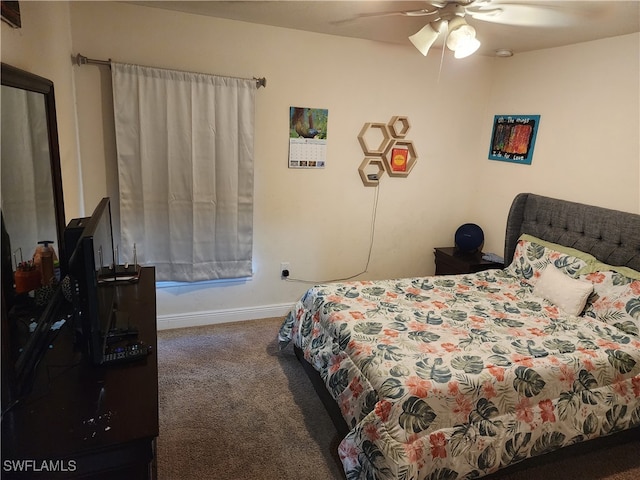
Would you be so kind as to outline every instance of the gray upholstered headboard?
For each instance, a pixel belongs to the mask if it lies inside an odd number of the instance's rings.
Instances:
[[[640,271],[640,215],[526,193],[520,193],[515,198],[508,214],[505,242],[505,265],[511,263],[516,244],[520,235],[526,233],[545,240],[574,248],[591,254],[601,261],[613,265],[623,265]]]

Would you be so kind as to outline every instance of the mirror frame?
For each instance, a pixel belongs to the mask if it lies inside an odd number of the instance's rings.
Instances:
[[[51,177],[58,250],[61,275],[65,275],[68,271],[67,258],[64,242],[65,216],[57,122],[53,81],[1,62],[0,84],[6,86],[43,94],[45,103],[45,111],[47,126]],[[16,382],[23,379],[16,379],[15,363],[17,359],[13,351],[10,337],[11,331],[5,302],[4,289],[2,289],[1,350],[2,393],[1,398],[3,412],[15,400],[14,396],[20,395],[19,386]],[[34,341],[33,336],[30,343]]]
[[[54,88],[54,83],[50,80],[7,64],[1,63],[1,84],[7,86],[43,94],[45,101],[45,108],[47,123],[48,139],[50,158],[50,167],[53,191],[53,196],[57,237],[57,247],[62,276],[68,272],[67,259],[64,242],[64,232],[66,224],[65,218],[59,145]]]

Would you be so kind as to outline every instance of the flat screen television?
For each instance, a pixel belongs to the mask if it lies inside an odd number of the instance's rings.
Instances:
[[[65,244],[69,238],[77,238],[74,249],[73,245],[67,245],[68,251],[72,251],[68,267],[71,280],[74,309],[74,320],[83,350],[94,364],[102,364],[107,335],[112,328],[115,320],[115,288],[107,282],[116,276],[114,246],[110,202],[109,198],[105,197],[99,203],[90,217],[71,221],[65,234]]]

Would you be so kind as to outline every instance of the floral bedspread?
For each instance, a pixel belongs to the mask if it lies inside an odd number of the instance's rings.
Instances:
[[[640,338],[593,318],[569,316],[550,303],[532,294],[532,286],[504,270],[491,270],[474,274],[320,285],[309,289],[287,316],[278,334],[282,349],[292,341],[304,351],[305,358],[319,371],[352,431],[340,443],[339,452],[348,479],[438,479],[477,478],[524,459],[571,444],[640,425]]]

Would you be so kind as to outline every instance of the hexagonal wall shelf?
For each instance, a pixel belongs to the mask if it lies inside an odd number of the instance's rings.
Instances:
[[[391,135],[395,138],[404,138],[408,132],[410,128],[408,117],[404,116],[393,116],[388,125]]]
[[[358,140],[365,155],[381,156],[385,152],[389,145],[391,138],[387,124],[381,123],[366,123],[361,130],[358,136]],[[379,134],[378,139],[379,139],[377,147],[370,146],[376,139],[375,130],[377,130]]]
[[[382,157],[387,174],[392,177],[407,177],[414,166],[417,159],[417,155],[412,140],[397,140],[391,143],[387,150]],[[405,149],[408,151],[405,169],[401,171],[395,170],[392,165],[393,159],[391,157],[394,148],[400,148]]]
[[[393,116],[387,124],[381,123],[365,123],[358,136],[358,140],[366,156],[358,170],[364,185],[369,186],[377,186],[385,170],[391,177],[406,177],[415,165],[417,158],[416,151],[412,141],[404,139],[410,128],[408,117],[404,116]],[[394,169],[392,156],[394,147],[406,150],[406,155],[401,156],[400,163]],[[406,162],[402,161],[406,158]]]
[[[367,186],[374,186],[378,185],[382,175],[383,175],[385,170],[384,165],[384,161],[379,157],[366,157],[361,164],[358,170],[364,185]],[[377,171],[373,170],[377,167]]]

